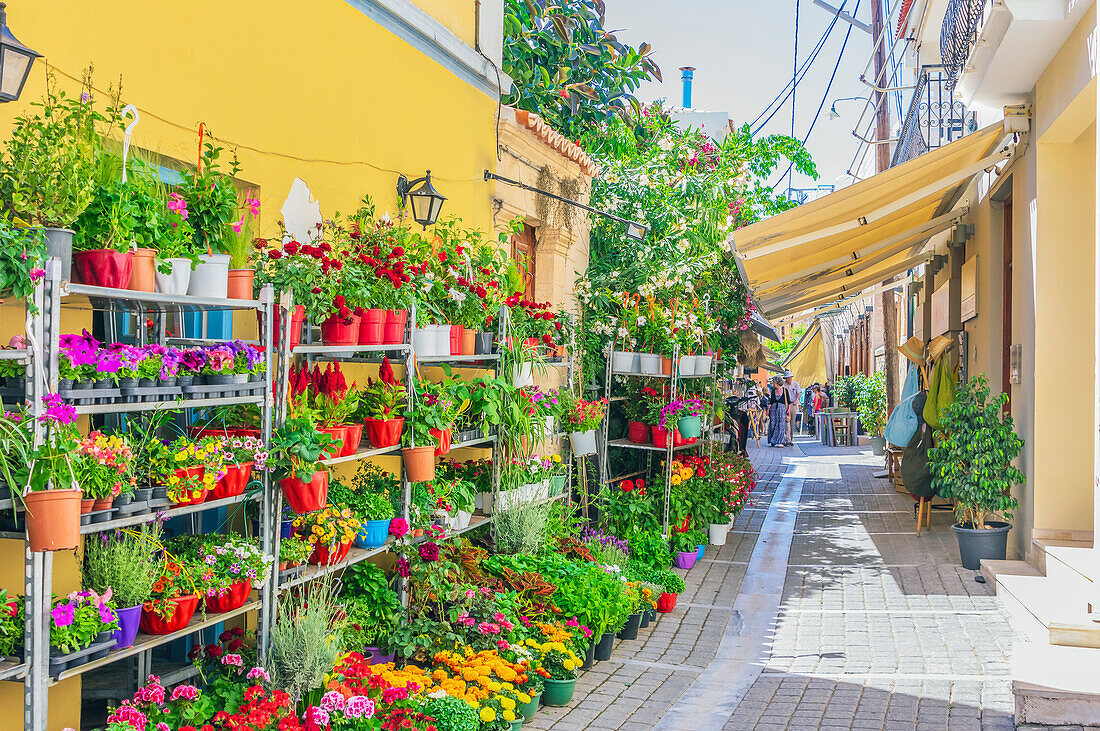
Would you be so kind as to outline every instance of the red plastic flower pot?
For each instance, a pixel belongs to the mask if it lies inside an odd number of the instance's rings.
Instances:
[[[448,454],[451,448],[452,432],[452,428],[448,428],[444,430],[430,429],[430,434],[436,440],[437,444],[433,454],[438,457]]]
[[[462,355],[462,325],[450,325],[449,339],[450,355]]]
[[[378,345],[383,343],[384,328],[386,319],[386,310],[374,308],[365,310],[365,314],[362,318],[360,324],[358,344],[365,345]]]
[[[692,442],[682,437],[678,429],[673,429],[673,446],[677,447],[686,445]]]
[[[668,444],[669,432],[657,425],[651,426],[653,446],[661,448],[667,448]]]
[[[215,486],[208,496],[208,500],[215,500],[238,496],[242,494],[249,481],[254,463],[251,461],[238,464],[226,465],[226,474],[216,482]]]
[[[405,342],[405,327],[407,316],[407,310],[387,310],[383,328],[383,344],[399,344]]]
[[[303,324],[305,319],[305,308],[301,305],[296,305],[290,319],[290,348],[297,347],[300,342]],[[272,322],[273,328],[273,347],[279,348],[281,344],[281,335],[282,331],[280,313],[280,308],[276,307],[273,312]],[[257,312],[257,316],[258,322],[262,322],[262,313]]]
[[[395,446],[399,443],[403,429],[404,419],[400,418],[385,420],[366,418],[363,423],[372,448],[386,448]]]
[[[650,427],[644,423],[631,421],[628,424],[628,440],[633,443],[638,444],[648,444],[650,435]]]
[[[204,489],[200,490],[194,490],[186,497],[182,497],[175,502],[173,506],[178,507],[201,504],[206,501],[208,495],[211,491],[208,489]]]
[[[308,561],[312,565],[322,565],[326,566],[336,564],[345,559],[349,551],[352,543],[341,543],[334,547],[323,545],[316,545]]]
[[[172,600],[175,608],[173,614],[167,618],[162,618],[152,611],[149,604],[143,605],[140,621],[140,628],[142,632],[152,635],[161,635],[170,634],[184,628],[191,620],[197,608],[200,597],[197,593],[178,597]]]
[[[656,611],[663,613],[671,613],[677,604],[678,595],[674,593],[663,593],[658,596]]]
[[[306,483],[294,477],[284,478],[278,482],[288,504],[299,515],[322,509],[327,503],[329,476],[328,470],[322,470],[314,473],[312,480]]]
[[[325,449],[321,455],[321,459],[328,459],[340,456],[343,450],[343,446],[347,441],[347,430],[345,426],[341,425],[319,428],[318,432],[330,435],[337,443]]]
[[[358,449],[361,442],[364,425],[358,423],[341,425],[345,430],[343,447],[339,456],[349,456],[355,453]]]
[[[114,289],[126,289],[129,285],[133,264],[133,255],[132,251],[120,252],[110,249],[95,249],[95,250],[73,252],[73,262],[78,272],[80,279],[84,284]]]
[[[247,602],[252,590],[252,581],[245,580],[231,585],[220,595],[215,592],[204,597],[205,610],[210,613],[225,613],[239,608]]]
[[[350,324],[343,321],[335,313],[320,324],[322,342],[327,345],[351,345],[358,344],[359,337],[360,317],[352,314]]]

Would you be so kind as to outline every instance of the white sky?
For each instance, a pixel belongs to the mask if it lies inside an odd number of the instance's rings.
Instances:
[[[681,100],[680,66],[696,66],[692,107],[699,109],[728,112],[737,125],[752,121],[784,87],[793,73],[793,49],[796,0],[605,0],[607,11],[606,28],[619,30],[619,38],[633,46],[646,41],[655,49],[655,57],[665,81],[643,85],[638,97],[647,102],[662,98],[678,106]],[[854,28],[833,85],[807,146],[820,171],[819,183],[831,184],[848,169],[859,142],[850,134],[865,103],[857,100],[837,103],[840,119],[828,119],[831,102],[842,97],[867,96],[868,90],[858,79],[871,54],[871,35]],[[816,60],[797,88],[795,137],[803,138],[821,101],[849,25],[839,20]],[[800,0],[799,59],[802,63],[826,29],[833,16],[809,0]],[[762,132],[790,134],[791,105],[789,99]],[[869,24],[871,0],[862,0],[856,17]],[[794,188],[817,185],[808,178],[795,175]],[[851,12],[857,0],[847,0],[846,11]],[[897,109],[892,110],[891,125],[897,125]],[[844,0],[829,0],[835,8]]]

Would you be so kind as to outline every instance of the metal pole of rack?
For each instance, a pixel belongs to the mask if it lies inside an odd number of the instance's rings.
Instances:
[[[260,521],[262,548],[264,555],[274,558],[270,578],[261,588],[261,608],[258,625],[259,636],[266,640],[256,643],[260,661],[264,661],[268,650],[268,643],[276,615],[276,602],[279,590],[280,495],[275,491],[270,475],[266,471],[260,475],[262,490],[261,515]],[[277,306],[274,300],[274,288],[270,285],[263,285],[260,294],[260,337],[265,356],[264,396],[261,408],[261,436],[266,450],[270,451],[274,413],[274,402],[272,385],[275,374],[275,361],[272,355],[273,337],[273,309]],[[289,325],[289,316],[280,319]]]

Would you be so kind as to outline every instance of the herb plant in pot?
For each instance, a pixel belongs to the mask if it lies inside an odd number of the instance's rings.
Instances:
[[[332,446],[334,441],[330,435],[319,432],[308,417],[298,416],[289,419],[274,431],[272,440],[271,463],[277,474],[285,475],[278,482],[288,503],[299,515],[320,509],[326,505],[329,474],[319,462],[322,452]]]
[[[696,531],[689,531],[681,533],[673,533],[670,540],[676,567],[686,570],[692,569],[698,559],[698,536]]]
[[[119,628],[114,634],[116,650],[132,646],[138,630],[142,606],[151,595],[153,585],[159,577],[160,567],[157,555],[160,544],[160,524],[155,522],[142,527],[104,534],[97,540],[85,541],[81,578],[83,587],[104,596],[110,596],[117,608]]]
[[[991,399],[986,375],[980,374],[960,384],[955,402],[940,411],[943,435],[938,445],[929,451],[929,465],[936,495],[956,501],[956,517],[960,521],[952,526],[957,536],[963,567],[970,570],[979,570],[981,559],[1005,559],[1012,512],[1018,508],[1018,501],[1011,494],[1012,487],[1023,482],[1025,477],[1012,463],[1022,450],[1023,442],[1015,432],[1012,417],[1002,411],[1008,398],[1005,393]],[[990,519],[998,516],[1005,517],[1004,521]]]

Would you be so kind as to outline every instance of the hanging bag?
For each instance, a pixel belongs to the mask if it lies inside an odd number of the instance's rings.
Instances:
[[[928,462],[928,451],[932,445],[932,428],[919,428],[908,443],[903,452],[902,463],[900,469],[904,487],[913,497],[931,497],[935,494]]]
[[[913,409],[913,403],[920,392],[917,369],[910,365],[903,387],[900,401],[891,414],[884,430],[883,435],[889,444],[898,445],[907,445],[922,422]]]

